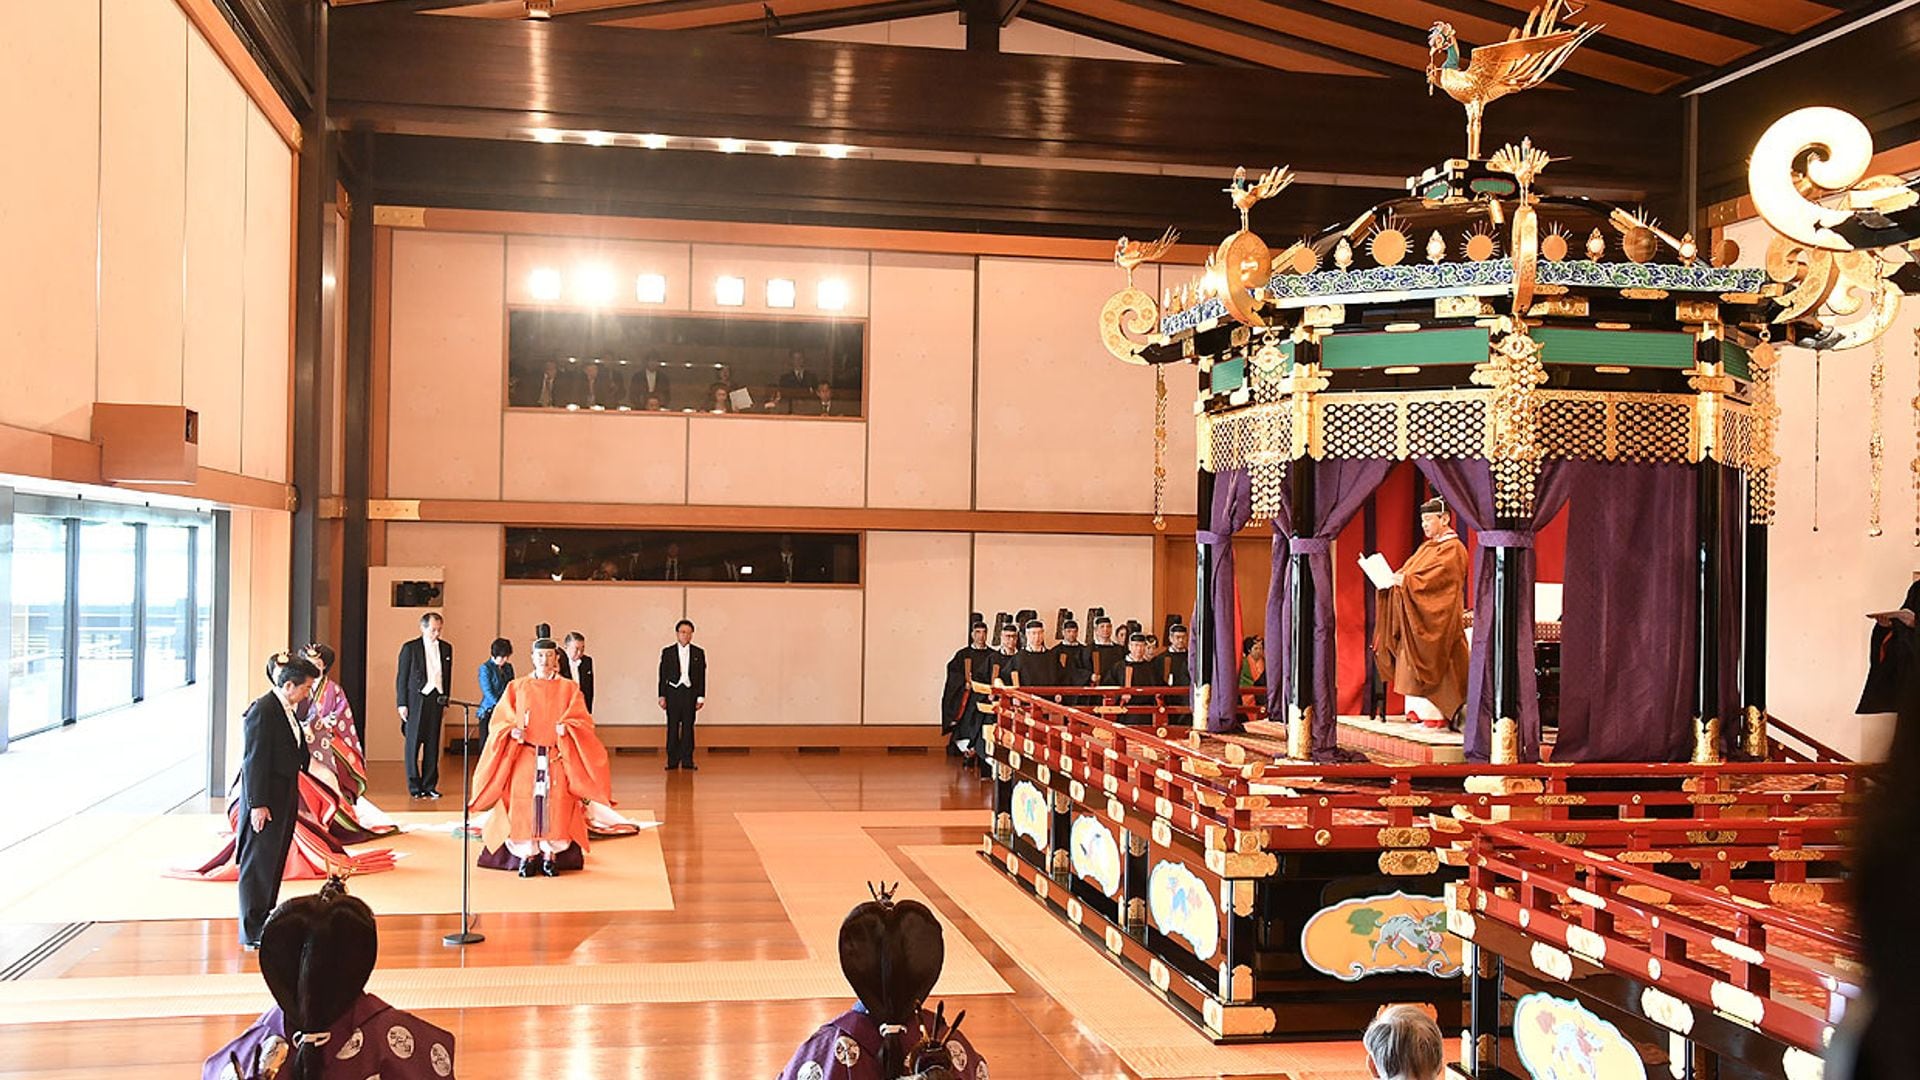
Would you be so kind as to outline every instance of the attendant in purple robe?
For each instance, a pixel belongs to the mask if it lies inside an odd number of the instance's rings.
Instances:
[[[343,880],[334,877],[316,895],[291,899],[275,909],[264,927],[259,955],[262,974],[277,1004],[238,1037],[206,1060],[202,1080],[446,1080],[453,1077],[453,1037],[446,1031],[391,1006],[364,990],[377,958],[377,932],[373,914],[363,902],[347,895]]]
[[[988,1064],[959,1031],[964,1012],[948,1023],[943,1005],[934,1013],[923,1007],[940,973],[944,958],[942,928],[927,906],[912,900],[893,902],[890,889],[876,888],[873,900],[855,907],[840,927],[839,948],[842,969],[858,998],[853,1007],[820,1027],[795,1052],[778,1080],[989,1080]]]

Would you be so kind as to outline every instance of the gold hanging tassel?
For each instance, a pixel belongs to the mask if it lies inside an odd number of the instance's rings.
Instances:
[[[1821,442],[1822,350],[1813,350],[1814,379],[1813,458],[1811,504],[1811,531],[1819,532],[1819,511]]]
[[[1869,448],[1870,480],[1868,534],[1871,538],[1884,534],[1881,523],[1882,484],[1884,468],[1884,450],[1883,411],[1885,376],[1885,360],[1883,338],[1875,338],[1870,376],[1870,425]]]
[[[1914,545],[1920,548],[1920,392],[1910,402],[1914,413],[1915,429],[1915,455],[1910,465],[1915,505]],[[1916,327],[1914,334],[1914,354],[1916,375],[1920,377],[1920,327]]]
[[[1153,523],[1156,531],[1165,531],[1164,500],[1166,477],[1165,457],[1167,438],[1167,391],[1163,365],[1155,365],[1155,411],[1154,434],[1153,497]]]

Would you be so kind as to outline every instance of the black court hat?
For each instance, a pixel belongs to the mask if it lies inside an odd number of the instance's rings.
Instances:
[[[1107,616],[1103,614],[1094,619],[1094,625],[1096,626],[1104,624],[1111,625],[1113,621]]]
[[[1139,632],[1135,632],[1130,635],[1129,640],[1130,643],[1136,643],[1145,644],[1149,643],[1151,639],[1149,635]]]
[[[1434,497],[1420,504],[1419,513],[1424,514],[1430,514],[1447,513],[1447,508],[1445,501],[1439,497]]]
[[[1025,622],[1023,629],[1028,630],[1040,629],[1044,630],[1044,623],[1040,620],[1036,618],[1032,618]]]

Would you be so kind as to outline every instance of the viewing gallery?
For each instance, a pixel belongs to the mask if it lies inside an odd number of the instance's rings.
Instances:
[[[0,174],[8,393],[0,394],[0,853],[1,1076],[316,1080],[759,1076],[790,1080],[1879,1080],[1913,1075],[1920,983],[1909,913],[1920,890],[1920,360],[1920,4],[1910,0],[1269,0],[89,0],[40,8],[0,49],[24,154]]]

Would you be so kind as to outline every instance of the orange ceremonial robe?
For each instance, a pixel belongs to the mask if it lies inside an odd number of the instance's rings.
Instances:
[[[489,734],[474,775],[472,810],[504,809],[491,814],[483,829],[483,845],[496,851],[509,839],[518,842],[545,841],[578,843],[583,851],[589,846],[585,800],[611,802],[608,753],[596,734],[579,685],[569,680],[525,676],[511,681],[491,719]],[[545,828],[536,821],[535,796],[537,748],[548,747],[549,785],[545,800]],[[514,729],[524,727],[524,741],[513,739]]]
[[[1403,584],[1384,591],[1379,598],[1374,647],[1377,664],[1388,686],[1398,694],[1425,697],[1449,718],[1465,703],[1470,653],[1464,627],[1465,582],[1469,566],[1468,552],[1456,536],[1425,541],[1401,568]]]

